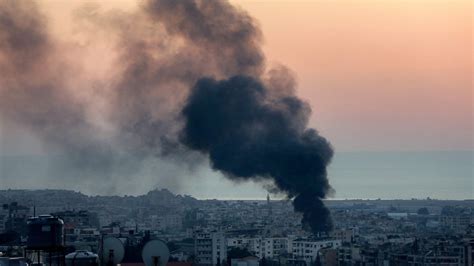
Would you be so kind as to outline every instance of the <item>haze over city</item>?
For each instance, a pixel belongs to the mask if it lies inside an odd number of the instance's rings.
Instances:
[[[328,179],[335,191],[328,197],[341,198],[423,198],[460,199],[473,198],[473,133],[471,35],[472,27],[469,1],[383,1],[377,2],[317,1],[231,1],[253,18],[261,33],[261,43],[267,69],[284,64],[295,78],[296,95],[309,104],[312,110],[308,126],[315,129],[331,143],[335,151],[333,159],[328,169]],[[266,196],[268,186],[253,182],[227,180],[219,171],[211,170],[206,159],[191,165],[182,163],[176,158],[147,158],[138,165],[132,162],[126,171],[115,164],[98,172],[82,166],[69,165],[67,159],[63,159],[69,152],[8,114],[0,116],[0,178],[3,188],[61,188],[72,189],[92,195],[138,195],[147,193],[151,188],[167,188],[176,193],[187,194],[200,198],[243,199],[260,199]],[[113,86],[106,82],[116,83],[114,63],[120,52],[114,45],[117,37],[111,17],[136,12],[139,5],[133,1],[109,1],[102,3],[75,1],[42,1],[37,3],[46,23],[50,37],[58,48],[55,56],[63,57],[63,64],[68,66],[65,75],[72,75],[68,81],[79,85],[64,84],[69,89],[82,92],[77,94],[83,101],[101,93],[87,87]],[[106,128],[103,115],[108,103],[98,101],[88,112],[88,119],[97,119],[91,123]],[[35,110],[34,104],[18,108]],[[101,31],[99,24],[111,32]]]

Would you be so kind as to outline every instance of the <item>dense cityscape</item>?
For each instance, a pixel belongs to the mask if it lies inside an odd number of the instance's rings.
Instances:
[[[0,0],[0,266],[474,266],[474,143],[472,77],[472,1],[341,0]]]
[[[294,212],[291,200],[271,200],[270,195],[260,200],[199,200],[189,196],[175,195],[164,188],[139,196],[87,196],[77,192],[65,190],[0,190],[0,202],[3,207],[0,214],[0,251],[3,256],[18,257],[24,254],[23,247],[26,241],[28,218],[46,214],[61,218],[64,222],[65,244],[68,251],[85,250],[97,253],[103,236],[115,236],[124,243],[126,250],[122,265],[129,263],[143,263],[136,254],[147,239],[154,238],[165,241],[171,253],[170,262],[179,262],[191,265],[272,265],[473,265],[474,245],[474,200],[461,201],[428,199],[396,200],[325,200],[333,220],[333,231],[314,234],[301,226],[301,215]]]

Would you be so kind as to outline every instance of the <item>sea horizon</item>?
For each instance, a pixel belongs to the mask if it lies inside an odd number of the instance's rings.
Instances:
[[[473,179],[473,151],[350,151],[336,153],[328,170],[329,182],[336,192],[327,198],[331,200],[354,199],[424,199],[429,198],[441,200],[465,200],[474,198]],[[267,192],[259,183],[251,182],[244,182],[236,183],[229,181],[216,172],[196,172],[197,177],[190,178],[188,182],[178,180],[174,184],[167,181],[160,185],[161,177],[151,173],[141,176],[135,176],[136,187],[131,186],[126,190],[119,184],[112,189],[106,190],[91,185],[89,180],[59,175],[66,174],[58,170],[56,166],[58,156],[38,155],[0,155],[0,189],[35,189],[54,188],[75,190],[87,195],[138,195],[145,194],[154,188],[166,188],[176,194],[190,195],[198,199],[247,200],[258,200],[266,197]],[[169,166],[157,167],[156,173]],[[284,198],[284,196],[272,195],[272,198]],[[210,184],[214,184],[212,189],[208,189]],[[191,174],[189,171],[181,175]]]

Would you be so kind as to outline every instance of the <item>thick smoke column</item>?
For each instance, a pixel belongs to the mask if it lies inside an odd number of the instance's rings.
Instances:
[[[332,227],[329,213],[321,201],[330,188],[327,178],[326,168],[333,154],[330,144],[314,130],[306,128],[309,106],[293,95],[273,98],[270,91],[257,79],[246,76],[235,76],[228,79],[219,81],[207,78],[199,80],[192,91],[182,113],[186,121],[182,134],[182,141],[189,147],[208,154],[213,168],[222,172],[232,179],[268,179],[273,180],[278,189],[287,193],[290,198],[295,197],[293,202],[295,210],[303,213],[303,225],[309,226],[314,232],[327,231]]]
[[[98,5],[86,5],[74,13],[74,31],[80,42],[58,40],[49,27],[47,17],[41,14],[35,2],[26,0],[0,0],[0,116],[22,126],[39,137],[49,149],[65,153],[65,161],[60,162],[61,174],[57,182],[68,177],[76,182],[111,184],[140,177],[137,173],[151,163],[167,160],[189,164],[209,159],[212,167],[233,180],[270,180],[293,201],[296,211],[303,213],[303,224],[316,232],[328,230],[331,226],[329,214],[322,201],[330,189],[326,174],[326,168],[332,156],[331,145],[314,130],[307,127],[311,111],[308,105],[295,96],[295,83],[288,71],[282,68],[266,69],[264,56],[261,47],[261,33],[255,21],[244,11],[231,5],[228,1],[190,0],[144,0],[136,12],[104,10]],[[96,47],[105,47],[98,61]],[[99,72],[93,67],[103,65]],[[95,182],[99,177],[105,182]]]

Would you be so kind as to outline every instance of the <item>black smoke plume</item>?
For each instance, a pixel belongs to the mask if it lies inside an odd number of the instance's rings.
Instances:
[[[292,198],[295,210],[303,213],[303,224],[310,227],[314,232],[327,231],[332,227],[329,213],[321,201],[330,189],[327,178],[326,167],[330,161],[333,153],[330,144],[313,129],[307,129],[307,120],[310,113],[309,106],[293,95],[273,98],[268,88],[257,79],[247,76],[235,76],[228,79],[218,81],[208,78],[200,79],[194,87],[182,112],[186,122],[181,135],[183,143],[191,148],[208,154],[213,168],[222,172],[232,179],[271,179],[278,188]]]
[[[108,192],[114,193],[113,186],[120,182],[139,183],[143,169],[163,161],[184,162],[188,165],[209,159],[213,169],[220,171],[233,180],[270,180],[293,201],[296,211],[303,213],[303,224],[316,232],[328,230],[332,226],[329,214],[322,201],[330,189],[325,170],[332,156],[331,145],[314,130],[307,127],[311,111],[308,105],[295,96],[296,85],[289,71],[283,68],[267,69],[261,46],[261,33],[254,19],[245,12],[226,1],[192,0],[144,0],[137,11],[109,10],[97,4],[89,3],[74,12],[72,39],[65,40],[54,35],[47,16],[40,13],[39,2],[24,0],[0,0],[0,117],[25,128],[42,140],[47,148],[65,155],[58,163],[61,170],[56,176],[57,182],[69,178],[65,183],[106,184]],[[96,182],[98,177],[104,182]]]

